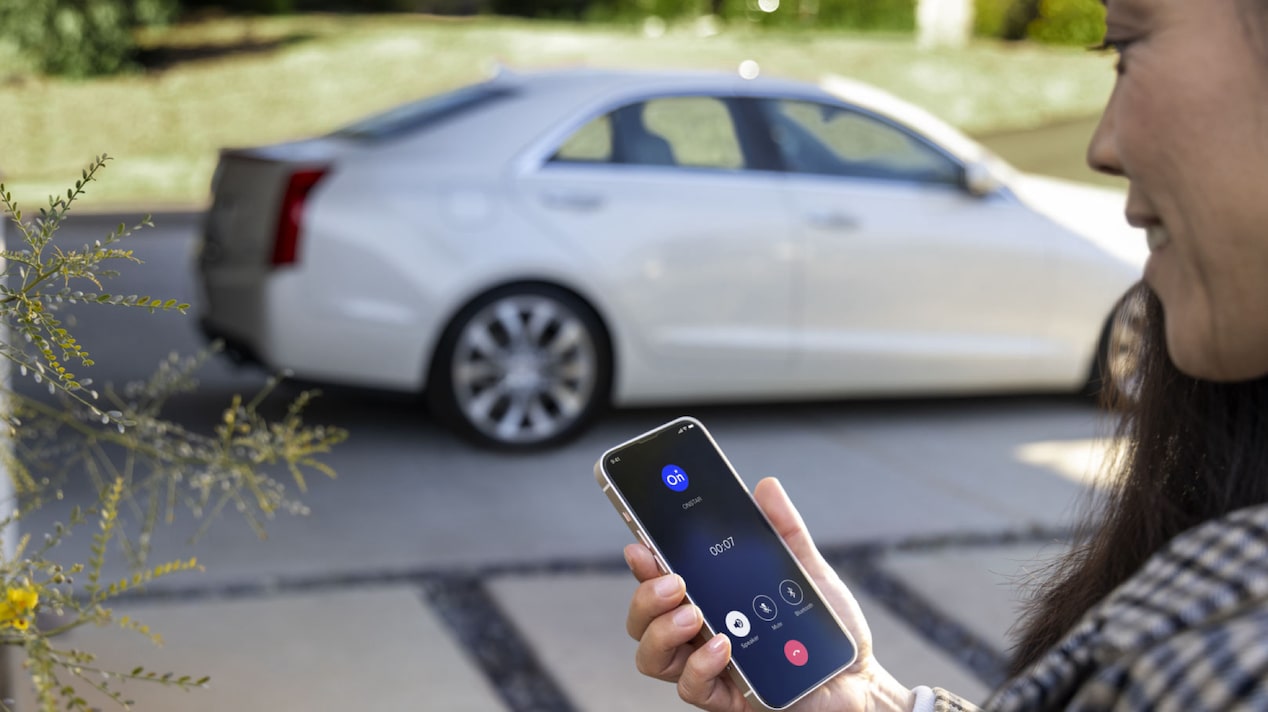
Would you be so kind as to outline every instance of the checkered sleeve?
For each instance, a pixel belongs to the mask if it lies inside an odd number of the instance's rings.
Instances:
[[[934,696],[933,712],[979,712],[979,708],[975,705],[941,688],[933,688]]]
[[[1119,712],[1218,711],[1268,710],[1268,631],[1268,607],[1256,606],[1233,617],[1162,640],[1122,664],[1109,667],[1084,686],[1070,708],[1082,710],[1114,710]]]

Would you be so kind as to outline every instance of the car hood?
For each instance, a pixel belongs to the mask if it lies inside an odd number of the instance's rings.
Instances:
[[[1031,208],[1127,263],[1142,268],[1149,255],[1144,230],[1130,226],[1125,219],[1126,193],[1121,190],[1030,174],[1018,173],[1009,183],[1015,195]]]

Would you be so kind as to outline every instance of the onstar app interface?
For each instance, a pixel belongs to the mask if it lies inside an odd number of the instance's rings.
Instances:
[[[701,427],[690,422],[677,421],[649,438],[608,454],[603,466],[668,564],[684,578],[689,596],[701,609],[712,629],[730,635],[734,659],[758,696],[769,706],[784,707],[806,690],[850,664],[856,655],[852,644],[813,589]]]

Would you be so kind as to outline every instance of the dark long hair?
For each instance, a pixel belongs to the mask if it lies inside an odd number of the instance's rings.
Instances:
[[[1191,378],[1179,372],[1168,357],[1163,333],[1162,308],[1156,296],[1142,283],[1126,297],[1144,300],[1144,331],[1140,346],[1141,385],[1135,402],[1117,404],[1123,414],[1117,428],[1120,444],[1112,463],[1116,477],[1109,486],[1090,496],[1070,552],[1050,568],[1043,584],[1032,590],[1018,632],[1011,671],[1018,673],[1037,660],[1065,635],[1091,607],[1138,571],[1150,556],[1181,532],[1244,507],[1268,502],[1268,377],[1240,383],[1214,383]]]

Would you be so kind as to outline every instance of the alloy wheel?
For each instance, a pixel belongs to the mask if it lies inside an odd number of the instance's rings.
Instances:
[[[502,444],[532,444],[547,441],[573,426],[594,400],[600,365],[594,334],[579,314],[563,302],[544,295],[517,294],[499,298],[480,309],[463,325],[457,339],[451,363],[451,383],[456,404],[462,416],[481,435]]]

